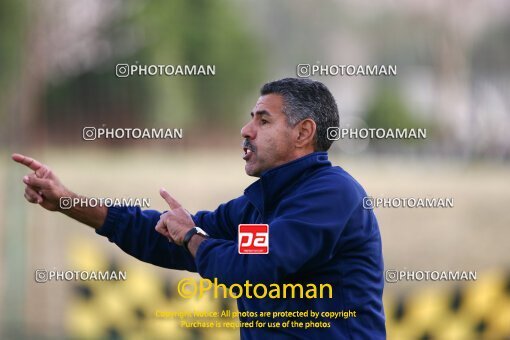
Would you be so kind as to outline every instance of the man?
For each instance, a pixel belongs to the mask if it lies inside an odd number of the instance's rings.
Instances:
[[[171,209],[163,213],[152,210],[142,210],[137,207],[90,208],[74,207],[68,210],[59,210],[59,197],[79,197],[64,187],[48,167],[30,158],[15,154],[12,159],[29,167],[34,173],[24,177],[26,199],[49,210],[59,211],[96,229],[97,233],[105,236],[126,252],[143,261],[164,267],[198,272],[201,276],[228,285],[249,283],[254,284],[331,284],[332,297],[314,298],[257,299],[244,296],[238,299],[239,311],[303,311],[326,312],[351,311],[350,318],[327,318],[323,313],[316,319],[295,317],[293,321],[329,321],[329,327],[319,328],[289,327],[267,328],[241,328],[242,339],[302,338],[347,339],[385,339],[385,321],[382,303],[383,281],[383,265],[380,235],[376,219],[372,211],[363,208],[362,203],[365,191],[349,174],[339,167],[333,167],[328,159],[327,151],[333,143],[327,137],[327,128],[339,126],[338,110],[334,98],[322,83],[310,80],[288,78],[264,84],[261,95],[251,113],[251,120],[241,129],[246,174],[260,178],[247,188],[242,196],[219,206],[215,212],[201,211],[192,216],[163,188],[160,193]],[[269,253],[264,255],[238,254],[238,224],[269,224]],[[251,321],[249,317],[240,321]]]

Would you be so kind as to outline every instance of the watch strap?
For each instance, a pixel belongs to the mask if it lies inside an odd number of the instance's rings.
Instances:
[[[188,231],[185,235],[183,239],[183,247],[191,254],[188,247],[189,242],[194,235],[199,234],[205,237],[207,237],[207,233],[206,235],[203,235],[203,232],[196,227],[194,227]]]

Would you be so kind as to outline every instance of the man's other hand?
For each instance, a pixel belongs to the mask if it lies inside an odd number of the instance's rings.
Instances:
[[[184,237],[189,230],[195,226],[190,214],[164,189],[160,189],[160,194],[163,198],[168,203],[170,210],[162,214],[155,228],[155,230],[166,237],[172,242],[178,245],[182,245]]]
[[[29,157],[19,154],[13,154],[12,157],[13,160],[30,168],[33,172],[23,177],[23,182],[26,184],[24,196],[28,202],[38,204],[44,208],[51,211],[61,211],[60,204],[60,197],[68,197],[72,195],[62,184],[55,174],[51,171],[49,167]]]

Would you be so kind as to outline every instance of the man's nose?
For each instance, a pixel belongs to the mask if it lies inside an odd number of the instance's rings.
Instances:
[[[256,132],[252,123],[252,121],[249,121],[241,130],[241,134],[243,138],[248,139],[255,139],[256,135]]]

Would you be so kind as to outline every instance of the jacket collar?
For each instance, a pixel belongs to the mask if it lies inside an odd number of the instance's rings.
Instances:
[[[314,170],[321,167],[327,167],[331,166],[331,162],[329,161],[327,152],[315,152],[271,169],[265,171],[258,180],[245,189],[244,194],[248,199],[259,211],[263,215],[271,210],[273,203],[278,202],[284,192],[300,179],[305,177]]]

